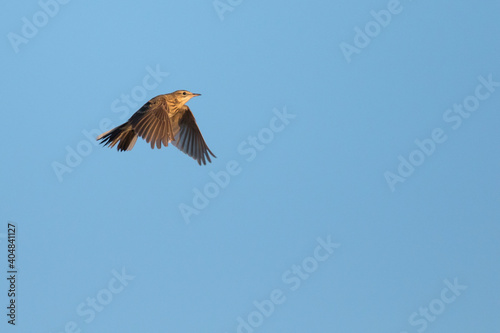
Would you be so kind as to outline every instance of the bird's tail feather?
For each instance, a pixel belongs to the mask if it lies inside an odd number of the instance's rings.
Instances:
[[[95,140],[101,140],[100,144],[101,143],[111,148],[118,144],[117,149],[119,151],[127,151],[131,150],[134,146],[138,137],[134,130],[133,131],[132,125],[127,122],[117,127],[98,136]]]

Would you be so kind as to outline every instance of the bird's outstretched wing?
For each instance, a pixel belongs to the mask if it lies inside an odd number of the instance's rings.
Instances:
[[[196,121],[191,111],[188,106],[184,105],[171,119],[175,140],[171,143],[183,152],[195,159],[201,166],[201,164],[205,165],[207,160],[211,163],[210,154],[214,157],[217,157],[210,151],[196,123]]]
[[[168,142],[173,140],[174,136],[171,123],[167,111],[168,107],[165,101],[159,97],[155,97],[148,102],[131,117],[128,122],[131,124],[136,134],[146,140],[146,142],[151,143],[151,147],[153,150],[155,146],[160,149],[162,142],[164,146],[168,146]]]

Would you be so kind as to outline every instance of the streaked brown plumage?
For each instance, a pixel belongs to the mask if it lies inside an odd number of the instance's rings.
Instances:
[[[98,136],[96,140],[101,140],[101,143],[111,148],[117,145],[118,151],[127,151],[132,149],[136,142],[138,135],[147,141],[153,150],[156,146],[159,150],[162,145],[168,146],[169,141],[179,149],[196,160],[200,164],[206,164],[206,161],[211,162],[210,155],[216,157],[210,150],[205,142],[190,108],[184,104],[193,97],[201,95],[182,90],[179,90],[172,93],[156,96],[149,101],[143,106],[125,123],[113,129]]]

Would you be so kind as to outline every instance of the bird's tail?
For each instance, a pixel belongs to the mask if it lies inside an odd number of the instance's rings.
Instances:
[[[127,122],[117,127],[98,136],[95,140],[101,140],[101,143],[105,146],[114,147],[118,142],[117,151],[127,151],[131,150],[134,146],[138,137],[130,123]]]

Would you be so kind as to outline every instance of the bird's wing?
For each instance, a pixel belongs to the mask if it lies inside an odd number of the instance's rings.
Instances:
[[[151,144],[152,150],[155,146],[160,149],[163,141],[164,146],[168,146],[168,142],[174,139],[174,137],[167,110],[168,106],[161,98],[153,98],[137,111],[129,120],[130,123],[137,134]]]
[[[172,142],[176,147],[196,160],[201,166],[201,163],[206,164],[206,161],[211,162],[210,153],[213,157],[217,157],[210,151],[196,123],[196,121],[191,111],[188,106],[184,105],[172,118],[175,141]]]

